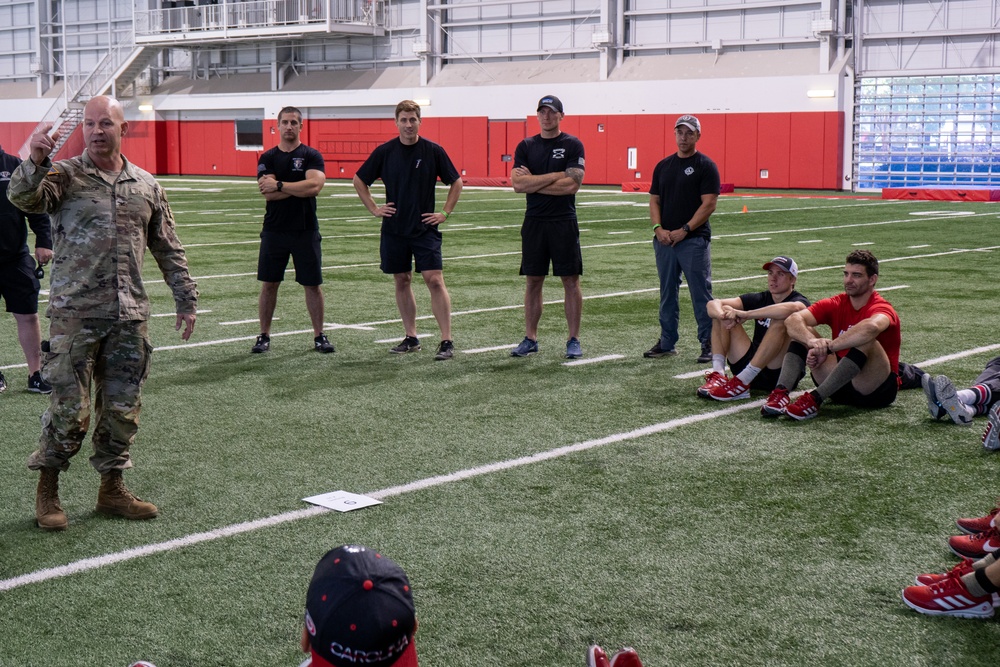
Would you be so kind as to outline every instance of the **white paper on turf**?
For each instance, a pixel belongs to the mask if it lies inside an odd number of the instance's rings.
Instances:
[[[340,490],[332,492],[303,498],[303,501],[342,512],[346,512],[374,505],[382,504],[382,502],[373,498]]]

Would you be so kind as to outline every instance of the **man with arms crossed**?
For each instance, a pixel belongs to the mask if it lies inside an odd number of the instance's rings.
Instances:
[[[522,243],[522,258],[520,273],[526,276],[525,304],[525,338],[509,353],[515,357],[524,357],[538,352],[537,331],[543,308],[543,286],[551,262],[553,274],[560,277],[564,288],[564,310],[569,332],[565,356],[570,359],[581,358],[583,354],[579,339],[582,304],[580,280],[583,270],[574,196],[583,182],[585,163],[584,147],[579,139],[560,130],[560,123],[564,116],[563,105],[556,96],[542,97],[537,106],[537,116],[541,130],[540,134],[522,140],[516,148],[511,178],[514,192],[526,194],[526,213],[521,231]]]
[[[711,234],[709,219],[716,207],[720,189],[720,176],[715,163],[695,147],[701,137],[700,122],[695,116],[685,115],[678,118],[675,124],[676,153],[661,160],[654,169],[650,190],[650,218],[654,234],[653,242],[660,287],[659,317],[661,330],[659,340],[643,356],[649,358],[676,355],[675,346],[678,339],[679,309],[679,291],[682,271],[687,281],[697,325],[697,335],[702,349],[696,361],[703,364],[712,360],[712,321],[707,312],[707,304],[712,299],[710,246]]]
[[[261,332],[251,349],[251,353],[266,353],[270,347],[270,333],[279,288],[290,256],[293,260],[296,281],[304,287],[306,304],[314,334],[314,349],[324,354],[336,351],[324,333],[324,297],[321,289],[322,279],[321,237],[318,226],[316,198],[325,183],[324,161],[319,151],[302,143],[299,138],[303,127],[301,110],[289,106],[280,110],[277,117],[280,140],[278,145],[265,152],[261,157],[257,172],[259,191],[266,201],[266,209],[261,237],[257,277],[261,284],[258,307]]]
[[[894,402],[899,386],[900,319],[892,306],[875,291],[879,273],[878,260],[868,250],[855,250],[848,255],[843,273],[845,293],[816,302],[808,308],[788,317],[785,327],[793,340],[786,353],[777,385],[762,408],[762,416],[776,416],[783,413],[798,421],[814,418],[825,399],[862,408],[883,408]],[[787,393],[807,365],[818,387],[801,395],[793,404]],[[831,338],[821,337],[815,328],[820,325],[830,326]]]
[[[434,360],[449,360],[454,354],[451,326],[451,301],[443,277],[442,236],[439,227],[450,215],[457,204],[463,185],[462,179],[445,151],[440,145],[419,136],[421,109],[414,101],[405,100],[396,105],[395,122],[400,137],[377,147],[354,176],[353,184],[361,200],[370,213],[382,219],[380,249],[382,272],[393,274],[396,302],[404,328],[404,340],[389,351],[395,355],[421,350],[416,325],[416,302],[412,287],[412,272],[414,265],[423,278],[431,296],[431,309],[441,331],[441,341]],[[369,186],[380,177],[386,187],[386,203],[380,207],[373,199]],[[450,188],[441,212],[436,212],[435,189],[438,178]]]
[[[50,220],[47,214],[26,214],[11,203],[7,196],[11,174],[21,162],[20,158],[7,154],[0,146],[0,297],[15,320],[20,344],[26,358],[28,369],[28,390],[36,393],[47,394],[51,392],[51,386],[41,378],[41,337],[38,310],[39,281],[35,274],[35,261],[29,252],[27,244],[27,229],[29,224],[35,236],[35,258],[40,266],[47,264],[52,258]],[[5,391],[8,383],[0,371],[0,392]]]
[[[744,294],[739,297],[710,301],[707,308],[712,321],[712,356],[713,370],[706,374],[706,381],[698,390],[698,395],[721,401],[748,399],[750,388],[772,391],[777,383],[782,361],[791,340],[787,334],[784,319],[810,305],[808,299],[795,290],[798,268],[794,259],[780,255],[762,266],[768,273],[768,290],[761,292]],[[752,341],[741,325],[748,320],[754,320],[754,331]],[[726,377],[725,369],[727,358],[734,375],[731,379]]]
[[[65,530],[69,523],[58,498],[58,477],[80,448],[90,422],[91,386],[94,390],[93,466],[101,475],[96,511],[132,519],[149,519],[158,515],[158,507],[135,496],[123,484],[122,471],[133,466],[129,453],[138,429],[142,386],[148,373],[152,350],[148,334],[150,303],[141,277],[145,252],[148,247],[174,297],[176,308],[176,330],[183,326],[182,339],[189,340],[195,326],[197,294],[163,189],[151,175],[127,160],[120,152],[121,140],[128,130],[121,104],[113,98],[98,95],[85,104],[82,132],[86,151],[81,156],[52,163],[49,159],[60,133],[49,136],[50,124],[30,138],[30,155],[12,175],[9,191],[11,202],[26,212],[48,212],[52,218],[53,254],[49,308],[50,330],[42,374],[52,386],[49,408],[44,412],[38,449],[28,458],[28,468],[41,472],[36,494],[36,524],[44,530]]]

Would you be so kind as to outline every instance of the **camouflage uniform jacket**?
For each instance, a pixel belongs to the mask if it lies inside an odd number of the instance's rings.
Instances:
[[[48,159],[39,167],[26,158],[12,175],[7,196],[13,203],[26,212],[49,213],[52,220],[53,252],[49,306],[46,313],[49,318],[85,318],[127,320],[146,320],[149,316],[149,300],[141,278],[145,248],[149,248],[173,294],[178,314],[195,314],[198,293],[189,273],[184,249],[176,235],[174,219],[162,188],[152,175],[123,158],[124,166],[115,183],[110,185],[85,151],[81,156],[52,163]]]

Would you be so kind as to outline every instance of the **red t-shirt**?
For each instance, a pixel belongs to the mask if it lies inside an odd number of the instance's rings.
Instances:
[[[859,310],[854,309],[847,294],[843,293],[833,297],[818,301],[807,308],[819,324],[831,326],[834,341],[854,325],[879,313],[885,314],[892,324],[883,331],[876,338],[888,356],[891,368],[898,376],[898,364],[901,341],[900,320],[892,305],[879,295],[877,291],[873,292],[867,303]],[[847,350],[841,350],[836,353],[841,358],[846,355]]]

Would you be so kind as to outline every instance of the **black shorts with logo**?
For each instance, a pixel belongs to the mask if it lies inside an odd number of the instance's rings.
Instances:
[[[519,274],[529,276],[545,276],[549,274],[550,261],[554,276],[574,276],[583,274],[582,255],[580,246],[578,221],[574,218],[557,219],[525,218],[521,229],[522,245],[522,259]]]
[[[282,282],[290,256],[294,264],[296,282],[304,286],[317,286],[322,284],[322,265],[321,236],[318,230],[307,230],[296,232],[262,232],[258,264],[257,280],[264,282]]]

